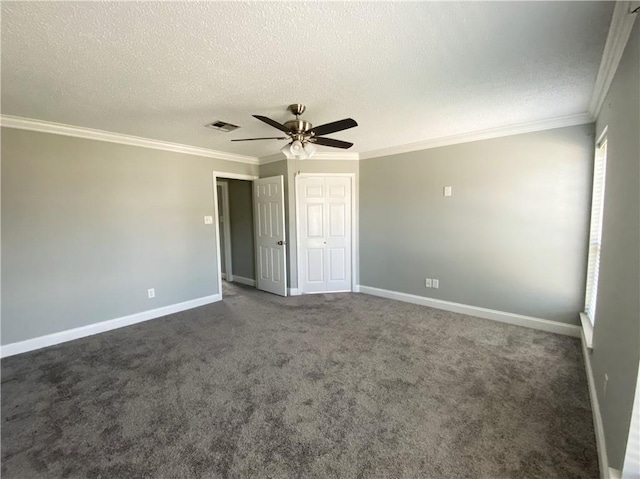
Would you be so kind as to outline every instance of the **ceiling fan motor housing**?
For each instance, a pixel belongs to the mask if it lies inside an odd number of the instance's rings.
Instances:
[[[291,120],[284,123],[284,126],[290,131],[295,134],[300,134],[312,128],[312,124],[306,121],[298,119],[294,119],[296,120]]]

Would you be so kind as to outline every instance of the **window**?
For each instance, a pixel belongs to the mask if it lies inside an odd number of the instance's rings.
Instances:
[[[604,196],[605,190],[605,177],[607,150],[607,129],[606,126],[596,146],[594,170],[591,215],[589,249],[585,305],[585,311],[592,325],[594,324],[595,320],[601,245],[603,217]]]

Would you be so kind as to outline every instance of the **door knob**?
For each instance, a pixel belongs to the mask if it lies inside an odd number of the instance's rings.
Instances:
[[[285,245],[286,243],[287,242],[280,240],[282,241],[278,241],[277,244],[280,245]]]

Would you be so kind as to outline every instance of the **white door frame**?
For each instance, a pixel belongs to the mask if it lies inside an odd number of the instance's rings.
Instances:
[[[222,171],[213,171],[212,174],[213,178],[214,206],[214,212],[215,216],[214,218],[216,242],[216,252],[217,256],[216,260],[217,268],[217,279],[219,288],[218,293],[222,298],[222,284],[221,261],[220,263],[221,253],[220,235],[219,226],[219,210],[218,205],[217,184],[218,178],[225,179],[235,179],[251,181],[259,179],[259,176],[224,172]]]
[[[302,277],[301,263],[300,232],[300,210],[299,177],[338,177],[349,178],[351,190],[351,292],[357,292],[356,279],[356,226],[358,222],[356,204],[355,173],[300,173],[295,175],[295,210],[296,232],[296,254],[297,262],[298,290],[301,294],[300,278]]]
[[[222,193],[222,209],[224,240],[222,247],[224,247],[225,255],[225,279],[230,282],[234,281],[232,270],[232,255],[231,244],[230,221],[229,190],[229,185],[227,181],[222,180],[218,180],[216,185],[221,187]]]

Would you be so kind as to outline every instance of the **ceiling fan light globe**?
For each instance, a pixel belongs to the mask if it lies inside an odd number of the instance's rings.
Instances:
[[[316,152],[317,151],[317,147],[311,143],[309,142],[308,142],[303,145],[304,150],[305,154],[306,152],[307,158],[311,158]]]
[[[296,140],[292,142],[290,146],[290,150],[292,154],[297,156],[301,155],[304,151],[302,143],[298,140]]]

